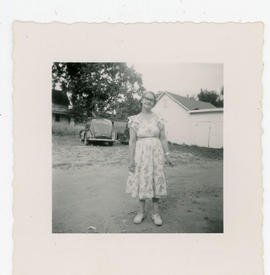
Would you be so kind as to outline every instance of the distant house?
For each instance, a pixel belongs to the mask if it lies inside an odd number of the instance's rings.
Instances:
[[[219,148],[223,148],[223,108],[217,108],[212,104],[185,97],[169,92],[164,92],[159,97],[153,111],[159,115],[164,119],[167,138],[170,142],[180,144],[195,145],[204,147]]]
[[[73,110],[69,108],[70,104],[70,102],[65,92],[58,90],[53,90],[52,93],[52,121],[56,123],[70,124],[74,124],[74,115]]]

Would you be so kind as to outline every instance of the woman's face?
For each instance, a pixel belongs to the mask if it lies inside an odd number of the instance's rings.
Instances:
[[[145,93],[143,96],[142,103],[142,107],[147,110],[151,110],[154,106],[155,104],[155,98],[153,94],[151,93]]]

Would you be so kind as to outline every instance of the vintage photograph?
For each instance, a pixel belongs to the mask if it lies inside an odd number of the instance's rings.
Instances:
[[[223,212],[224,208],[223,191],[223,123],[224,101],[223,64],[217,63],[146,63],[127,62],[115,63],[86,62],[82,63],[54,62],[52,66],[52,110],[52,233],[224,233],[224,225]]]
[[[131,274],[199,274],[216,275],[243,274],[248,275],[263,274],[263,241],[262,234],[263,206],[261,128],[262,118],[262,94],[264,27],[262,23],[194,23],[190,22],[118,24],[102,23],[51,23],[15,22],[13,27],[14,39],[13,59],[14,69],[13,115],[14,119],[14,151],[13,210],[14,274]]]

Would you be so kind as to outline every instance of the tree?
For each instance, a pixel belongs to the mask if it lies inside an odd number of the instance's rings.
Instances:
[[[187,97],[189,99],[197,101],[198,100],[196,95],[192,94],[187,94],[186,98]]]
[[[218,105],[219,107],[223,107],[224,105],[224,86],[222,86],[221,91],[219,96]]]
[[[82,116],[88,117],[95,116],[105,116],[116,111],[116,116],[119,118],[125,118],[129,115],[134,114],[139,111],[139,103],[135,96],[136,95],[140,96],[144,90],[141,77],[134,69],[127,66],[126,63],[62,63],[58,62],[53,64],[52,70],[53,90],[57,87],[65,91],[71,91],[72,93],[73,110]]]
[[[200,93],[197,96],[200,101],[208,102],[212,104],[217,107],[223,107],[223,100],[224,88],[222,87],[220,96],[216,91],[213,90],[209,91],[206,89],[201,89]]]

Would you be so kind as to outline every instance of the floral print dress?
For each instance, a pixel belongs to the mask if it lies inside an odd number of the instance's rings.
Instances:
[[[148,119],[143,118],[141,114],[129,117],[128,126],[136,132],[137,138],[135,152],[135,173],[129,173],[127,181],[126,192],[131,194],[132,197],[138,197],[139,199],[156,198],[167,195],[167,186],[164,171],[164,154],[160,138],[160,132],[164,127],[163,121],[155,114]]]

